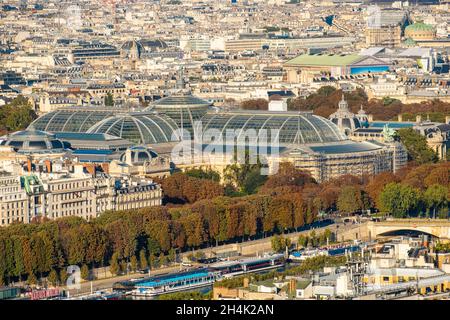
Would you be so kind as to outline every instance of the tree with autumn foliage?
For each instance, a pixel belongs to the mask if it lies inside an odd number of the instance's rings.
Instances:
[[[394,174],[390,172],[384,172],[372,177],[369,182],[365,187],[365,191],[369,196],[374,206],[379,207],[382,205],[378,202],[380,194],[386,185],[393,182],[398,182],[400,179]]]
[[[223,186],[213,179],[196,178],[192,176],[182,173],[176,173],[157,182],[160,182],[164,191],[164,203],[173,203],[177,204],[192,203],[204,199],[211,199],[220,196],[224,194],[224,190]]]
[[[263,193],[270,193],[274,194],[278,192],[281,194],[290,191],[296,192],[301,190],[304,185],[310,183],[315,183],[315,180],[311,177],[310,173],[303,171],[299,170],[291,163],[286,162],[284,163],[280,163],[277,173],[269,176],[266,182],[262,186],[260,191]]]
[[[286,247],[289,248],[291,244],[291,240],[288,238],[286,238],[281,235],[275,235],[271,240],[272,250],[275,252],[282,252],[287,249],[286,248]]]
[[[246,110],[268,110],[268,101],[265,99],[248,99],[250,100],[246,100],[241,103],[240,108]]]

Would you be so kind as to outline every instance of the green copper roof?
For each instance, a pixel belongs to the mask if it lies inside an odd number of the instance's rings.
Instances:
[[[318,54],[312,55],[304,54],[286,62],[285,65],[298,65],[321,66],[346,66],[350,64],[354,63],[362,59],[363,57],[355,54],[345,55],[338,55]]]
[[[430,25],[426,24],[422,22],[419,22],[415,23],[406,27],[405,31],[433,31],[434,29],[434,27]]]
[[[415,41],[411,38],[407,38],[403,43],[408,46],[414,46],[416,45],[416,41]]]

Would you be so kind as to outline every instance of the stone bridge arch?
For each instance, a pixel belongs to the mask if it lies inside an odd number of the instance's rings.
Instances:
[[[375,236],[398,236],[412,234],[422,234],[437,238],[439,238],[439,234],[434,234],[427,231],[420,229],[427,229],[425,228],[392,228],[392,230],[380,233],[379,233]]]
[[[411,233],[419,233],[426,234],[439,239],[450,239],[450,221],[446,220],[409,220],[395,219],[397,220],[374,222],[369,222],[368,227],[369,237],[374,238],[384,236],[410,232]]]

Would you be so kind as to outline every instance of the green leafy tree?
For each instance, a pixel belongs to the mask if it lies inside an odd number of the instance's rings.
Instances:
[[[156,268],[158,265],[158,259],[156,255],[152,254],[149,257],[149,266],[152,270],[152,268]]]
[[[383,211],[385,212],[392,213],[393,216],[399,218],[406,217],[412,210],[416,208],[419,202],[420,198],[420,194],[418,190],[413,188],[410,186],[397,183],[389,183],[382,191],[379,197],[379,201]]]
[[[105,102],[105,106],[114,106],[114,99],[112,94],[110,93],[108,93],[105,97],[104,104]]]
[[[171,248],[168,253],[168,256],[169,262],[175,262],[176,258],[176,252],[174,248]]]
[[[334,93],[336,90],[337,89],[332,86],[323,86],[317,90],[317,95],[320,96],[327,97]]]
[[[5,239],[4,239],[0,237],[0,285],[2,286],[6,284],[7,268],[6,264],[6,260]]]
[[[115,252],[112,256],[110,263],[110,267],[109,269],[112,275],[118,275],[120,272],[120,266],[119,262],[118,253]]]
[[[333,234],[331,230],[327,228],[326,228],[324,232],[322,233],[321,238],[321,242],[322,244],[326,244],[328,239],[329,242],[333,242]]]
[[[416,163],[421,164],[433,162],[437,162],[438,158],[437,154],[430,148],[428,147],[426,137],[411,128],[402,128],[397,131],[401,141],[405,146],[407,150],[409,160],[415,161]]]
[[[206,256],[204,252],[200,251],[196,251],[194,255],[195,259],[197,260],[204,259]]]
[[[309,243],[310,243],[312,247],[316,247],[318,245],[318,241],[317,236],[315,230],[312,230],[309,236]]]
[[[240,193],[247,194],[252,194],[261,186],[266,182],[267,176],[261,174],[261,170],[263,166],[259,158],[255,159],[252,159],[253,155],[251,155],[247,149],[242,156],[235,149],[234,163],[226,166],[224,170],[224,179],[226,184],[230,184],[235,186]]]
[[[337,206],[339,211],[345,213],[353,213],[363,209],[365,206],[362,192],[358,187],[352,186],[344,186],[339,196],[337,202]]]
[[[298,238],[298,246],[301,247],[306,248],[308,244],[309,240],[308,236],[302,235],[301,234]]]
[[[280,235],[275,235],[271,240],[272,250],[275,252],[283,252],[286,248],[287,247],[289,248],[291,244],[291,240]]]
[[[25,274],[25,269],[23,251],[22,243],[22,239],[18,237],[14,238],[14,256],[15,266],[14,275],[19,277],[19,281],[20,280],[22,279],[22,275]]]
[[[389,97],[384,97],[382,100],[382,102],[384,106],[388,106],[396,102],[401,102],[397,99],[396,99]]]
[[[148,262],[146,253],[144,249],[141,249],[139,255],[139,265],[141,270],[144,270],[148,268]]]
[[[8,104],[0,108],[0,129],[8,131],[16,131],[25,129],[37,116],[35,112],[26,98],[22,96],[19,96],[14,99]]]
[[[84,280],[89,280],[90,276],[90,274],[88,266],[85,264],[83,264],[81,268],[81,278]]]
[[[210,169],[208,170],[197,169],[193,168],[195,169],[190,169],[185,171],[184,173],[189,176],[192,177],[200,179],[212,180],[218,182],[220,182],[220,175],[219,173],[215,171]]]
[[[119,263],[120,271],[124,273],[128,273],[128,264],[126,260],[121,260]]]
[[[61,284],[65,286],[67,282],[68,277],[67,270],[64,268],[62,268],[59,273],[60,273],[60,278]]]
[[[35,274],[33,273],[31,273],[28,275],[27,282],[30,285],[36,285],[38,282],[38,280]]]
[[[159,256],[159,263],[161,267],[167,265],[167,256],[163,254],[165,253],[161,252]]]
[[[137,270],[138,266],[138,260],[135,255],[133,255],[130,260],[130,263],[131,271],[134,272]]]
[[[438,210],[445,207],[448,215],[448,197],[449,191],[447,187],[439,184],[434,184],[429,187],[424,193],[424,200],[426,204],[428,209],[433,212],[433,217],[436,217],[436,210]]]
[[[57,271],[54,269],[52,269],[49,274],[47,278],[47,282],[48,281],[50,285],[55,286],[57,286],[59,283],[59,277]]]
[[[267,181],[267,176],[265,175],[261,175],[260,168],[255,168],[250,171],[245,179],[242,184],[242,191],[246,193],[247,194],[251,194],[255,193],[258,189],[260,187]]]

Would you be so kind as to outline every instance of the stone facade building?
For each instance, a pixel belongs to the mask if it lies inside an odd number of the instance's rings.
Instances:
[[[33,219],[44,218],[54,219],[63,217],[76,216],[89,220],[108,210],[120,210],[137,209],[152,206],[162,205],[162,188],[151,180],[123,179],[114,178],[104,174],[91,175],[85,172],[82,165],[76,165],[73,172],[66,171],[46,173],[30,173],[19,175],[4,173],[0,178],[0,227],[16,222],[30,223]]]

